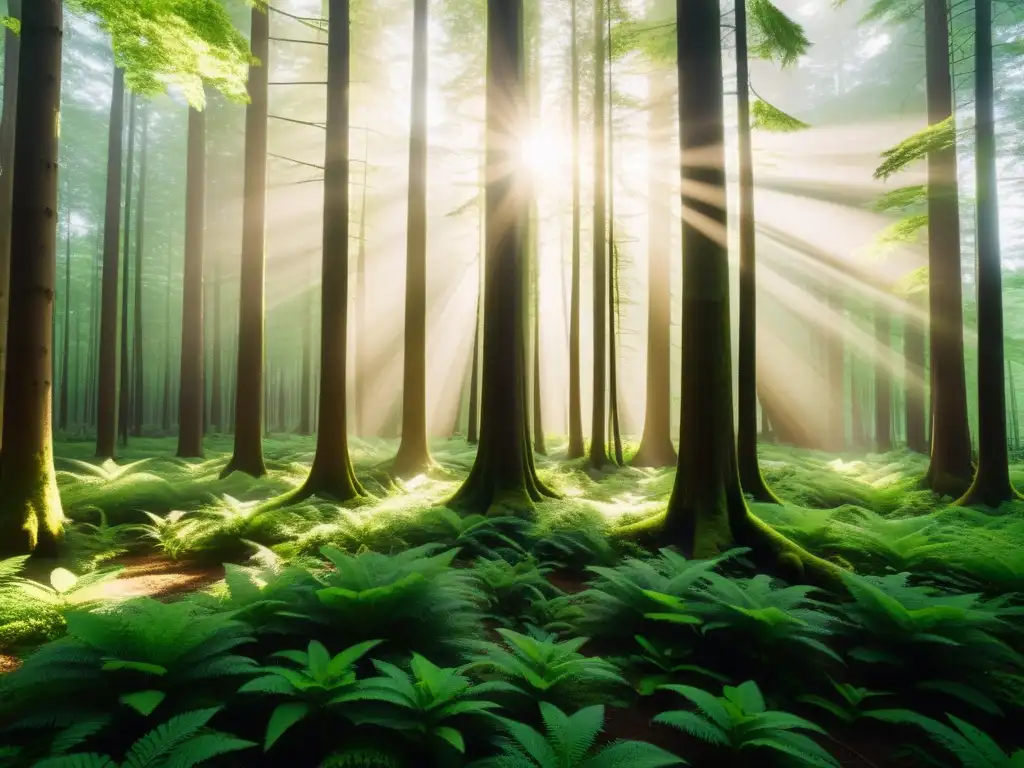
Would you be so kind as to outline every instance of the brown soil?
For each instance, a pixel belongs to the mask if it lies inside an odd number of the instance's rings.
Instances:
[[[172,561],[160,555],[151,554],[140,556],[127,556],[114,561],[125,568],[116,579],[102,585],[105,597],[120,598],[147,596],[163,601],[169,601],[210,586],[225,577],[223,565],[202,565],[193,563]]]
[[[21,661],[16,657],[4,654],[0,654],[0,674],[4,674],[12,671],[20,667]]]
[[[587,588],[586,580],[591,577],[569,571],[555,571],[548,574],[546,578],[555,587],[567,594],[576,594],[583,591]]]

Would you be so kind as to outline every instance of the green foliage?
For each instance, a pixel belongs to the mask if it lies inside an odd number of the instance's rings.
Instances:
[[[0,18],[0,25],[12,31],[16,35],[20,35],[21,31],[21,23],[20,19],[6,15],[1,17]]]
[[[788,16],[769,0],[746,0],[749,30],[749,53],[759,59],[776,61],[784,67],[792,65],[809,50],[811,44],[802,26]]]
[[[423,542],[416,541],[417,536],[410,536],[413,543],[434,543],[447,549],[458,548],[462,556],[469,558],[481,557],[495,559],[525,555],[524,542],[530,522],[512,516],[498,517],[487,517],[483,515],[469,515],[464,517],[445,506],[429,509],[421,520]]]
[[[927,213],[904,216],[888,226],[878,235],[877,240],[880,245],[910,244],[917,242],[922,242],[927,233],[928,221]]]
[[[552,637],[532,637],[507,629],[498,629],[505,642],[504,646],[488,642],[479,644],[481,652],[474,657],[465,669],[491,673],[513,684],[518,692],[533,699],[566,705],[576,703],[585,703],[609,694],[627,685],[613,664],[601,658],[585,656],[578,651],[589,639],[577,638],[559,642]]]
[[[759,99],[754,101],[751,107],[752,128],[760,130],[781,133],[789,133],[804,130],[810,128],[808,124],[788,114],[767,102]]]
[[[839,696],[839,701],[814,694],[801,695],[796,700],[817,707],[826,711],[845,723],[852,723],[864,716],[869,715],[873,710],[864,710],[865,702],[875,698],[891,696],[888,692],[873,691],[847,683],[840,683],[830,680],[832,687]]]
[[[285,702],[278,704],[271,714],[264,739],[264,751],[268,751],[287,730],[312,714],[329,705],[343,704],[357,700],[356,689],[357,679],[355,665],[366,654],[382,642],[378,640],[359,643],[332,657],[320,641],[312,640],[306,652],[295,650],[277,652],[272,655],[295,663],[296,668],[276,666],[265,667],[260,670],[262,674],[248,681],[239,689],[239,693],[255,693],[287,698]]]
[[[635,741],[617,741],[599,748],[595,745],[604,723],[604,707],[600,705],[588,707],[570,715],[548,703],[541,703],[540,708],[545,730],[543,734],[525,724],[502,718],[501,722],[511,738],[502,744],[502,756],[480,763],[480,768],[628,768],[655,768],[685,764],[683,760],[651,744]]]
[[[562,568],[578,570],[594,565],[610,566],[616,564],[619,558],[609,542],[605,531],[594,526],[585,524],[575,527],[546,531],[538,537],[532,548],[532,554],[543,563],[554,568]]]
[[[680,648],[650,640],[638,634],[634,639],[641,650],[624,660],[628,670],[636,675],[635,688],[642,696],[652,695],[659,687],[678,681],[682,675],[698,675],[711,678],[723,684],[728,682],[728,678],[703,666],[687,663],[694,652],[689,648]]]
[[[549,583],[546,576],[550,569],[539,567],[534,559],[528,558],[513,564],[503,560],[478,559],[474,565],[474,571],[481,583],[488,602],[488,617],[508,626],[524,623],[533,603],[558,595],[558,590]]]
[[[839,763],[812,739],[798,731],[809,731],[824,734],[825,730],[813,723],[788,712],[768,710],[756,682],[748,681],[737,687],[724,686],[722,697],[716,697],[708,692],[694,687],[675,685],[664,686],[664,690],[678,693],[694,705],[697,711],[683,710],[665,712],[655,717],[654,722],[675,727],[709,744],[737,753],[746,750],[765,750],[786,756],[797,764],[825,768],[838,768]]]
[[[877,179],[887,179],[916,161],[925,158],[929,153],[949,149],[955,145],[956,137],[955,119],[951,117],[943,121],[927,127],[905,139],[898,144],[882,153],[883,162],[876,168],[873,176]]]
[[[1024,764],[1024,749],[1017,750],[1011,754],[1007,754],[986,734],[974,726],[951,715],[946,715],[956,730],[938,721],[907,710],[880,710],[870,714],[875,719],[894,724],[910,725],[918,727],[934,742],[957,757],[964,768],[1018,768]]]
[[[171,718],[142,737],[132,745],[120,765],[113,757],[92,753],[79,753],[55,756],[35,763],[36,768],[120,768],[191,768],[223,755],[250,748],[254,743],[206,728],[209,721],[221,710],[220,706],[186,712]]]
[[[873,204],[872,209],[878,212],[903,211],[914,208],[919,208],[927,203],[927,187],[923,185],[912,185],[898,188],[886,193]]]

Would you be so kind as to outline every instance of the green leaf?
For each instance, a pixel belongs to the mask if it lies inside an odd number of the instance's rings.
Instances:
[[[461,733],[456,729],[442,725],[434,730],[435,735],[448,743],[460,753],[465,753],[465,743]]]
[[[146,662],[140,662],[124,660],[112,660],[104,662],[102,669],[106,671],[131,670],[162,677],[167,674],[168,670],[164,667],[159,665]]]
[[[754,101],[751,107],[752,128],[769,132],[788,133],[801,131],[810,128],[810,125],[794,117],[772,105],[759,99]]]
[[[873,210],[877,212],[904,211],[910,208],[919,208],[927,203],[927,187],[923,185],[912,185],[898,188],[886,193],[872,205]]]
[[[281,704],[276,707],[271,716],[268,724],[264,742],[264,752],[268,752],[273,745],[287,730],[307,716],[311,710],[306,703],[295,702]]]
[[[163,691],[155,690],[145,690],[122,695],[118,698],[121,703],[134,709],[144,716],[149,716],[164,699],[166,695]]]
[[[656,621],[685,625],[698,625],[702,623],[701,618],[686,614],[664,613],[645,613],[644,618]]]
[[[327,675],[331,657],[323,644],[316,640],[311,640],[309,644],[307,653],[309,662],[310,673],[318,680],[323,680]]]
[[[776,61],[784,67],[792,65],[809,50],[811,44],[802,26],[788,16],[769,0],[746,0],[748,19],[748,36],[750,40],[749,51],[752,56],[762,59]]]
[[[939,123],[929,126],[905,139],[898,144],[882,153],[883,162],[874,171],[874,178],[884,180],[931,153],[948,149],[955,145],[956,131],[954,118],[952,116]]]
[[[21,30],[21,20],[10,16],[6,15],[0,18],[0,24],[10,30],[16,35],[20,36]]]

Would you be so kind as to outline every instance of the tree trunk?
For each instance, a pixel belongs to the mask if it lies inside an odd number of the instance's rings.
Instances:
[[[736,0],[735,5],[739,179],[739,319],[737,459],[742,491],[760,502],[780,503],[764,482],[759,465],[757,437],[757,305],[755,199],[750,107],[750,92],[746,0]]]
[[[888,364],[890,353],[891,329],[889,309],[879,301],[875,307],[876,360],[874,376],[875,397],[874,402],[875,428],[875,450],[881,453],[893,450],[892,385],[891,376]]]
[[[905,401],[906,399],[905,422],[908,449],[920,453],[926,453],[928,449],[925,430],[925,372],[926,368],[925,351],[925,331],[921,317],[917,313],[924,309],[923,294],[917,294],[910,298],[904,321],[904,355],[906,368]]]
[[[204,112],[189,109],[187,159],[185,241],[179,401],[179,430],[177,455],[182,458],[198,458],[203,456],[204,408],[204,383],[203,284],[206,136],[206,117]]]
[[[323,260],[321,286],[321,351],[319,409],[316,450],[310,474],[303,486],[288,498],[295,501],[315,494],[328,496],[340,501],[347,501],[366,494],[354,474],[348,448],[347,399],[347,348],[349,212],[349,151],[350,9],[348,0],[330,0],[329,9],[326,139],[324,205]]]
[[[470,393],[468,411],[467,442],[471,444],[477,444],[479,437],[479,362],[481,301],[479,295],[476,302],[470,381]]]
[[[20,37],[7,27],[4,32],[4,79],[2,115],[0,122],[0,425],[3,417],[3,392],[6,363],[6,354],[11,248],[13,174],[18,96]],[[8,0],[8,15],[14,19],[21,19],[21,0]]]
[[[398,477],[411,477],[421,473],[431,465],[427,435],[426,412],[426,248],[427,232],[426,209],[427,183],[427,122],[426,107],[428,67],[428,0],[415,0],[414,7],[412,98],[410,138],[404,345],[404,368],[401,440],[391,471]]]
[[[1021,446],[1020,441],[1020,428],[1018,404],[1013,372],[1013,361],[1007,361],[1007,384],[1009,388],[1009,397],[1010,417],[1011,433],[1014,451],[1019,451]]]
[[[164,326],[165,332],[162,399],[161,412],[161,430],[165,436],[170,433],[171,423],[172,398],[171,393],[172,382],[171,369],[172,362],[171,303],[171,250],[169,242],[166,261],[167,266],[165,288],[165,319]]]
[[[607,464],[606,427],[606,369],[607,343],[606,313],[607,301],[606,291],[607,247],[605,139],[604,3],[598,0],[594,4],[594,126],[593,138],[594,164],[593,243],[593,364],[593,399],[590,454],[588,464],[598,470]]]
[[[608,286],[608,371],[609,417],[614,461],[619,466],[624,465],[618,403],[618,357],[617,353],[618,299],[618,251],[615,236],[615,219],[614,132],[614,96],[612,62],[611,0],[606,1],[608,84],[608,120],[607,149],[608,181],[607,195],[608,203],[608,253],[609,263]]]
[[[59,414],[58,429],[61,433],[66,432],[68,428],[70,348],[70,321],[71,269],[71,203],[70,198],[67,203],[65,270],[63,335],[62,343],[60,387],[58,412]]]
[[[846,403],[845,360],[845,340],[842,332],[838,328],[829,330],[827,337],[826,360],[826,371],[828,407],[826,447],[836,453],[846,450],[846,443],[845,407]],[[835,281],[827,287],[828,313],[833,322],[838,324],[843,322],[845,315],[842,283]]]
[[[540,219],[535,179],[531,177],[530,205],[528,222],[529,230],[528,253],[530,276],[531,316],[530,345],[532,349],[531,374],[532,391],[530,401],[531,405],[533,450],[540,455],[547,455],[543,418],[541,367],[541,317],[540,238]],[[540,2],[534,2],[529,13],[532,32],[528,39],[532,42],[529,52],[529,79],[528,88],[530,121],[535,131],[541,120],[542,84],[542,10]]]
[[[275,431],[282,435],[287,433],[287,405],[285,387],[285,370],[283,367],[278,370],[276,392],[276,406]]]
[[[976,199],[978,378],[979,405],[978,416],[978,466],[972,485],[958,503],[964,505],[979,504],[995,508],[1005,502],[1021,498],[1010,482],[1006,415],[1004,332],[998,194],[997,158],[995,136],[993,58],[992,0],[975,0],[975,21]]]
[[[0,551],[5,555],[33,553],[47,558],[56,556],[64,518],[55,475],[52,451],[52,331],[56,275],[58,154],[63,8],[62,0],[34,0],[26,5],[22,19],[18,92],[32,95],[21,103],[16,120],[17,141],[13,166],[10,295],[3,442],[0,458]]]
[[[133,395],[132,434],[137,437],[141,437],[145,413],[144,403],[145,393],[143,347],[143,266],[146,202],[148,146],[148,110],[144,101],[141,111],[142,130],[136,240],[135,249],[133,348]]]
[[[250,66],[248,86],[250,101],[246,110],[244,190],[240,279],[234,419],[234,452],[221,475],[225,476],[237,470],[258,478],[266,474],[262,448],[263,426],[265,299],[266,164],[268,140],[269,18],[257,5],[251,11],[251,47],[257,62]]]
[[[123,275],[121,280],[120,339],[120,376],[118,392],[118,431],[122,444],[127,444],[128,439],[131,414],[131,377],[129,335],[130,257],[130,247],[132,204],[132,193],[134,173],[136,110],[136,95],[132,93],[129,99],[129,115],[127,161],[125,189],[123,243],[122,251]]]
[[[567,458],[572,459],[583,457],[585,450],[582,427],[580,342],[581,264],[581,213],[580,132],[580,58],[578,48],[577,0],[571,0],[571,22],[572,32],[570,44],[571,49],[572,131],[572,249],[569,349],[569,440]]]
[[[932,427],[931,460],[924,484],[940,495],[960,496],[968,488],[973,474],[966,388],[963,333],[962,286],[957,168],[957,152],[955,144],[945,150],[928,153],[928,216],[930,349],[932,396]],[[936,125],[951,117],[953,108],[953,89],[950,71],[949,25],[946,0],[925,0],[927,91],[929,125]]]
[[[96,413],[97,423],[97,439],[96,456],[100,459],[114,458],[117,431],[118,329],[118,290],[120,263],[119,243],[121,208],[122,156],[124,124],[124,103],[125,91],[123,70],[115,68],[113,83],[109,128],[104,230],[104,241],[100,315],[99,364]]]
[[[483,353],[480,441],[473,468],[449,504],[475,511],[529,511],[535,502],[550,494],[537,477],[530,444],[526,410],[525,297],[527,270],[524,237],[528,212],[527,185],[518,155],[524,120],[510,120],[508,115],[524,115],[526,111],[523,57],[523,0],[488,0],[486,118],[487,143],[486,228]]]
[[[89,356],[86,368],[86,387],[84,408],[86,425],[93,428],[96,424],[96,406],[99,344],[100,309],[100,286],[102,278],[103,260],[103,240],[104,234],[102,229],[98,229],[98,240],[90,278],[90,309],[89,340],[88,344]]]
[[[211,430],[216,433],[223,432],[223,393],[222,360],[223,354],[221,312],[222,272],[220,254],[218,253],[214,260],[213,275],[214,282],[212,308],[213,319],[212,328],[211,373],[209,413],[210,417],[209,421]]]
[[[300,413],[297,431],[300,435],[308,436],[313,433],[312,422],[312,376],[313,332],[313,307],[312,294],[305,301],[303,324],[302,351],[300,367]]]

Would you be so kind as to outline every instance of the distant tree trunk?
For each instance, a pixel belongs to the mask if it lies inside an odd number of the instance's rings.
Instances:
[[[171,394],[172,380],[171,372],[172,358],[171,352],[172,346],[171,319],[171,270],[170,245],[168,245],[166,262],[165,305],[165,320],[164,325],[165,331],[163,393],[161,411],[161,430],[165,436],[169,434],[171,426],[172,398]]]
[[[71,248],[71,202],[69,198],[66,226],[64,309],[60,388],[59,399],[59,431],[66,432],[68,428],[70,347]]]
[[[92,427],[96,425],[96,410],[99,340],[100,312],[100,286],[102,278],[103,260],[103,229],[98,229],[98,241],[90,278],[90,309],[89,340],[88,344],[89,356],[86,368],[85,419],[87,426]]]
[[[2,115],[0,122],[0,424],[2,424],[4,375],[6,364],[6,354],[11,248],[13,174],[18,96],[20,37],[7,27],[4,31],[4,79]],[[21,0],[8,0],[8,15],[14,19],[21,19]]]
[[[996,508],[1004,502],[1021,498],[1010,482],[1006,416],[1004,333],[998,195],[997,157],[995,137],[995,93],[993,71],[993,47],[992,0],[975,0],[975,15],[976,205],[978,376],[979,407],[978,414],[978,466],[972,485],[958,503],[964,505],[978,504]]]
[[[891,330],[889,310],[882,302],[876,304],[874,317],[876,338],[875,391],[874,405],[875,409],[875,449],[881,453],[893,450],[892,384],[888,361],[890,354]]]
[[[22,19],[18,92],[32,96],[22,101],[16,120],[17,141],[13,165],[11,252],[17,256],[10,260],[10,305],[2,450],[0,454],[0,552],[4,555],[34,554],[44,557],[56,557],[64,519],[55,474],[52,451],[52,331],[56,277],[58,152],[63,10],[62,0],[34,0],[26,5]]]
[[[922,319],[916,313],[925,308],[921,293],[910,298],[904,325],[904,355],[906,368],[905,398],[906,402],[905,421],[908,449],[920,453],[927,453],[928,449],[925,426],[925,372],[926,368],[925,351],[925,330]]]
[[[129,115],[127,161],[125,184],[124,221],[122,254],[123,268],[120,317],[120,376],[118,392],[118,431],[122,444],[127,444],[131,417],[131,377],[129,335],[129,314],[130,278],[130,245],[135,148],[136,104],[136,96],[133,92],[129,98]]]
[[[757,437],[757,325],[756,232],[753,155],[751,131],[747,12],[745,0],[736,0],[735,5],[738,140],[739,168],[739,320],[737,458],[740,481],[743,492],[760,502],[780,503],[764,482],[759,463]]]
[[[313,307],[312,296],[308,296],[304,304],[302,351],[300,369],[300,412],[297,433],[306,436],[313,434],[312,421],[312,380],[313,328]]]
[[[97,399],[97,458],[105,459],[114,458],[117,432],[118,326],[118,288],[120,264],[119,242],[121,209],[122,159],[125,90],[123,69],[115,68],[113,83],[109,130],[104,229],[104,242],[100,323],[98,388]]]
[[[671,356],[671,268],[670,165],[665,147],[672,125],[670,90],[665,73],[653,69],[648,75],[648,198],[648,297],[646,383],[646,408],[642,439],[632,464],[641,467],[668,467],[676,464],[677,456],[670,434],[671,386],[670,362]]]
[[[148,128],[149,121],[148,110],[144,101],[141,111],[142,130],[136,240],[135,250],[133,349],[133,398],[132,434],[138,437],[142,435],[142,429],[145,416],[144,399],[145,395],[143,341],[143,267],[147,180]]]
[[[850,371],[851,406],[851,429],[853,446],[858,449],[864,449],[868,443],[863,408],[862,390],[860,383],[859,369],[855,360],[851,360]]]
[[[1011,432],[1014,450],[1019,451],[1021,446],[1020,443],[1020,428],[1018,404],[1013,372],[1013,361],[1007,360],[1007,372],[1009,392],[1010,417]]]
[[[354,337],[356,341],[355,360],[356,371],[354,376],[355,388],[354,406],[355,422],[355,435],[366,437],[366,414],[365,381],[368,367],[367,360],[366,301],[367,296],[366,273],[366,228],[367,206],[368,150],[369,136],[364,131],[364,151],[362,161],[362,179],[360,209],[359,236],[357,252],[355,303],[355,322]]]
[[[179,434],[177,455],[182,458],[203,457],[204,398],[203,271],[206,139],[206,117],[204,112],[190,108],[189,115],[187,159],[185,242],[179,402]]]
[[[583,457],[585,450],[582,427],[580,344],[581,258],[581,204],[580,141],[580,58],[578,48],[577,0],[571,0],[571,56],[572,124],[572,250],[569,349],[569,442],[567,454],[570,459]]]
[[[846,396],[845,369],[845,340],[841,331],[833,328],[827,335],[826,362],[826,372],[828,407],[826,447],[833,452],[842,452],[846,447],[846,420],[845,416]],[[845,318],[843,290],[842,285],[834,281],[827,289],[827,305],[830,318],[838,324]]]
[[[250,65],[248,88],[250,99],[246,112],[241,269],[239,281],[239,314],[237,344],[237,364],[234,385],[234,448],[232,456],[221,475],[225,476],[237,470],[258,478],[266,474],[262,448],[263,423],[265,316],[266,165],[268,141],[269,16],[255,5],[251,13],[251,49],[258,62]]]
[[[608,182],[607,196],[608,204],[608,252],[609,264],[608,287],[608,369],[609,419],[613,445],[614,462],[621,467],[624,463],[618,404],[618,355],[617,350],[618,318],[618,252],[615,234],[614,119],[614,98],[612,56],[611,0],[607,0],[606,9],[607,38],[608,120],[607,150]]]
[[[426,248],[427,229],[426,208],[427,182],[427,123],[426,106],[428,66],[428,0],[414,0],[413,69],[410,141],[405,306],[404,359],[401,442],[391,470],[397,477],[411,477],[430,467],[431,461],[427,439],[426,406]]]
[[[518,155],[526,110],[523,58],[523,0],[488,0],[487,28],[486,145],[488,170],[503,169],[503,173],[489,173],[486,188],[486,238],[483,351],[480,442],[472,470],[449,504],[475,511],[520,511],[532,509],[533,503],[552,493],[537,478],[529,437],[526,403],[525,300],[527,269],[524,238],[529,205],[524,174]]]
[[[218,433],[223,432],[223,392],[222,361],[223,353],[221,312],[222,272],[219,252],[214,260],[213,271],[212,341],[211,379],[209,397],[209,419],[211,431]]]
[[[924,484],[940,495],[960,496],[969,487],[973,473],[967,401],[963,333],[961,260],[957,170],[957,151],[955,145],[928,154],[928,218],[930,346],[932,401],[931,460]],[[946,0],[925,0],[925,36],[929,125],[936,125],[950,118],[953,112],[953,89],[950,67],[949,29]]]
[[[606,440],[606,364],[607,348],[606,329],[607,229],[606,204],[605,140],[604,3],[599,0],[594,3],[594,126],[593,138],[594,164],[593,243],[593,374],[593,403],[589,465],[598,470],[608,463]]]
[[[540,255],[540,220],[535,179],[530,178],[531,189],[528,225],[529,229],[528,253],[530,274],[531,318],[531,337],[530,345],[532,349],[531,402],[533,449],[537,454],[546,455],[547,451],[543,420],[541,369],[541,296]],[[530,36],[528,97],[531,126],[537,126],[540,122],[542,94],[542,9],[540,1],[531,5],[529,15],[533,29]]]
[[[276,392],[276,417],[275,421],[276,425],[275,430],[278,434],[283,434],[287,433],[287,405],[285,387],[285,371],[283,367],[278,370]]]
[[[349,213],[349,151],[350,9],[348,0],[330,0],[329,11],[325,174],[324,205],[323,260],[321,286],[321,352],[319,406],[319,424],[315,454],[309,477],[292,499],[300,499],[315,494],[328,496],[342,502],[366,495],[354,473],[348,448],[347,401],[347,349]]]
[[[478,440],[479,416],[479,378],[480,314],[481,301],[479,295],[476,301],[470,381],[470,392],[468,412],[467,442],[471,444],[477,444]]]

